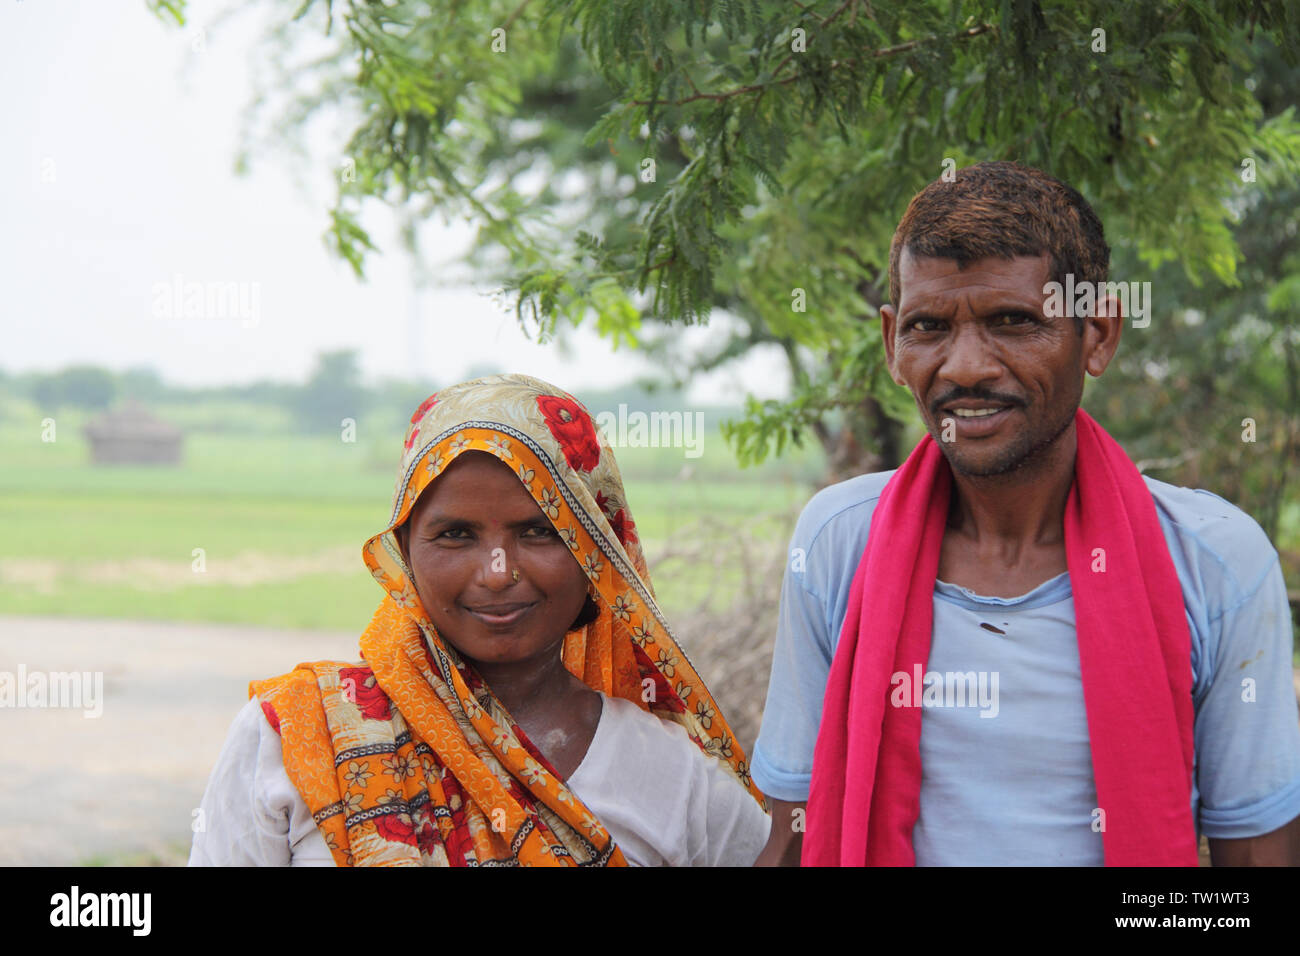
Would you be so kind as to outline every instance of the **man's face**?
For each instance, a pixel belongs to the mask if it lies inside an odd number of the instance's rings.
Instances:
[[[986,258],[959,270],[954,259],[916,258],[905,250],[900,262],[901,297],[897,311],[887,304],[882,309],[882,329],[889,368],[895,381],[910,388],[927,427],[957,473],[975,477],[1002,475],[1033,463],[1071,426],[1081,398],[1084,371],[1101,374],[1119,336],[1097,363],[1099,329],[1088,321],[1081,337],[1071,316],[1045,317],[1043,285],[1049,281],[1049,257]]]

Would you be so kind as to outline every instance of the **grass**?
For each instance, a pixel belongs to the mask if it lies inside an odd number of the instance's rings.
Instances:
[[[41,423],[34,413],[7,417],[0,433],[0,613],[213,622],[360,631],[383,596],[359,557],[363,542],[387,523],[401,444],[400,432],[347,444],[335,437],[276,434],[268,430],[282,423],[244,409],[248,432],[190,430],[185,437],[182,464],[168,467],[91,465],[80,416],[60,413],[54,442],[41,441]],[[740,471],[716,431],[706,435],[702,457],[686,460],[681,449],[627,448],[616,451],[639,537],[651,559],[707,520],[711,533],[727,535],[798,508],[808,497],[821,460],[814,451],[761,469]],[[667,614],[705,598],[703,581],[682,572],[653,579]],[[187,409],[182,417],[211,428],[221,418]],[[784,525],[771,524],[771,547],[784,549]],[[367,422],[361,421],[357,435],[367,435]]]
[[[143,852],[101,853],[83,859],[76,865],[84,867],[170,867],[185,866],[188,861],[191,845],[187,842],[169,841],[156,850]]]

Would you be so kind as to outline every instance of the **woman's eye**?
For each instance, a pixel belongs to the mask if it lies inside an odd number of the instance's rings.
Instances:
[[[558,537],[557,533],[554,528],[548,525],[536,525],[527,529],[525,533],[527,537],[543,538]]]
[[[462,540],[468,536],[468,531],[463,528],[452,528],[446,530],[435,536],[436,539]]]

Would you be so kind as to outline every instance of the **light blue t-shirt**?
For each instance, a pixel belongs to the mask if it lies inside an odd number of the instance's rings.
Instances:
[[[918,865],[1100,865],[1103,861],[1097,805],[1068,574],[1060,574],[1018,598],[986,597],[943,581],[936,582],[931,653],[924,674],[896,676],[891,692],[922,706],[920,815],[912,835]],[[1244,838],[1269,833],[1300,815],[1300,722],[1293,683],[1291,617],[1277,554],[1256,522],[1219,496],[1146,478],[1182,589],[1191,638],[1195,759],[1192,807],[1198,831],[1213,838]],[[843,624],[851,582],[866,545],[872,512],[892,471],[860,476],[822,490],[806,506],[795,529],[783,584],[773,664],[761,729],[752,758],[752,776],[765,794],[786,801],[806,801],[826,681]]]

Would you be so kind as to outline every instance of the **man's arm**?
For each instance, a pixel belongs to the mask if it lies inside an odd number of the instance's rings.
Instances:
[[[1213,598],[1205,612],[1209,618],[1198,671],[1211,667],[1207,685],[1198,693],[1195,733],[1199,828],[1208,839],[1214,866],[1300,865],[1300,824],[1300,722],[1292,673],[1292,623],[1283,576],[1273,548],[1255,523],[1242,517],[1234,527],[1209,524],[1201,533],[1217,550],[1219,567],[1232,569],[1232,576],[1205,563],[1200,571],[1211,581]]]
[[[787,866],[796,867],[800,865],[802,843],[806,813],[806,801],[792,802],[771,799],[771,829],[767,843],[755,862],[754,866]]]
[[[791,537],[782,586],[769,683],[758,738],[753,749],[751,772],[756,785],[766,794],[772,807],[770,836],[755,865],[772,866],[799,866],[806,821],[806,809],[827,681],[835,651],[835,637],[841,629],[849,588],[865,546],[872,512],[889,473],[856,478],[820,491],[803,511]]]
[[[1237,839],[1218,839],[1210,838],[1208,842],[1213,866],[1300,866],[1300,816],[1287,824],[1269,833],[1254,837]]]

